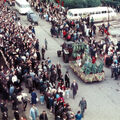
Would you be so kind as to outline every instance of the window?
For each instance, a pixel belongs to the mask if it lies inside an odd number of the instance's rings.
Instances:
[[[90,15],[96,14],[94,12],[90,12]]]
[[[82,13],[80,13],[79,16],[82,16]]]
[[[106,11],[102,11],[103,14],[108,12],[106,12]]]
[[[102,14],[100,12],[96,12],[96,14]]]
[[[72,16],[74,15],[70,12],[68,12],[69,17],[70,16]]]
[[[74,14],[74,16],[77,16],[77,14]]]

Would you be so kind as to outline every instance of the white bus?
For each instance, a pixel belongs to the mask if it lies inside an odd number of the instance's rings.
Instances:
[[[20,14],[25,14],[29,12],[29,11],[33,11],[32,10],[29,3],[25,0],[16,0],[15,3],[15,7]]]
[[[116,14],[113,8],[109,7],[91,7],[93,8],[88,8],[74,9],[69,9],[67,12],[67,18],[73,20],[82,18],[86,18],[89,14],[90,20],[93,16],[94,22],[98,22],[110,20],[114,20],[116,18]]]

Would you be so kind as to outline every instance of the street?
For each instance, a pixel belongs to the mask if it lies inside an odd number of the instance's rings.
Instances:
[[[111,78],[111,69],[109,68],[104,67],[105,75],[105,80],[101,82],[97,82],[89,84],[83,83],[74,73],[71,69],[70,70],[69,64],[65,64],[62,59],[62,57],[58,58],[57,55],[57,50],[61,50],[60,44],[61,45],[64,41],[64,40],[60,38],[52,38],[50,34],[50,29],[51,25],[47,22],[44,20],[39,19],[39,25],[37,26],[35,26],[36,37],[38,38],[40,43],[40,47],[42,47],[44,44],[45,37],[47,39],[48,43],[48,49],[46,52],[46,58],[49,57],[52,61],[52,63],[56,64],[59,62],[62,66],[62,72],[64,76],[66,70],[69,70],[70,74],[70,78],[71,82],[74,80],[76,80],[79,86],[79,89],[76,97],[74,101],[74,99],[72,99],[72,92],[69,99],[65,99],[70,105],[73,111],[73,112],[77,113],[78,110],[80,110],[79,103],[79,102],[81,99],[81,97],[85,97],[85,98],[87,101],[87,109],[85,112],[84,118],[81,120],[120,120],[120,113],[119,115],[120,107],[120,82],[119,80],[115,80]],[[31,24],[27,21],[27,17],[25,16],[21,16],[20,15],[21,19],[20,21],[22,25],[26,27],[30,25]],[[53,116],[51,113],[50,115],[48,110],[49,118],[49,120],[53,120]],[[29,106],[26,112],[25,111],[26,116],[29,116]],[[42,107],[40,106],[42,109],[45,109],[45,105],[42,105]],[[42,112],[41,110],[40,113]]]

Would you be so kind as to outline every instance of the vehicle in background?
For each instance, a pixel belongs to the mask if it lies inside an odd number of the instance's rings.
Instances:
[[[93,7],[91,8],[87,8],[73,9],[69,9],[67,12],[67,18],[73,20],[83,18],[83,19],[87,17],[88,17],[88,14],[91,20],[93,17],[94,21],[95,22],[99,22],[103,21],[114,20],[116,18],[116,14],[113,8],[109,7]]]
[[[32,10],[29,3],[25,0],[16,0],[15,3],[15,7],[20,14],[25,14],[31,11],[32,11]]]
[[[15,0],[6,0],[7,3],[11,6],[15,6]]]
[[[28,12],[27,15],[27,20],[31,22],[32,25],[33,23],[37,25],[38,25],[38,22],[39,16],[33,12]]]

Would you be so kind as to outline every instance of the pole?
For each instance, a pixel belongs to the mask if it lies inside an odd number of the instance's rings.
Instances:
[[[107,27],[109,31],[109,9],[107,4],[108,14],[108,27]]]

